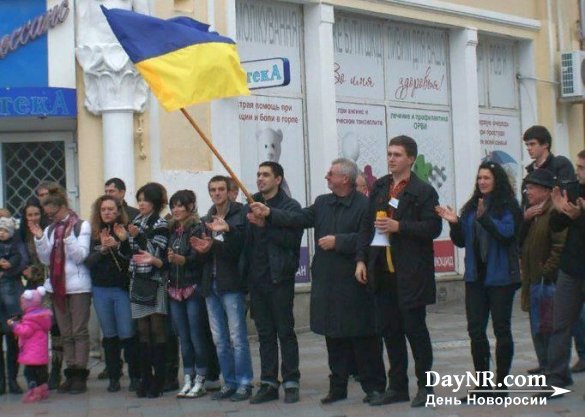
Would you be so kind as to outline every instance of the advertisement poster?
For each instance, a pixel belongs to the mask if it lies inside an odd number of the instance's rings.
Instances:
[[[403,102],[449,105],[448,47],[446,31],[411,25],[392,23],[386,27],[387,44],[386,61],[386,83],[386,99]]]
[[[383,106],[337,102],[337,126],[339,155],[352,160],[357,163],[360,171],[364,173],[368,185],[372,186],[376,179],[388,173],[387,166],[386,150],[387,146],[386,127],[386,112]]]
[[[416,140],[418,147],[418,157],[413,168],[414,172],[422,179],[432,185],[437,191],[439,195],[439,204],[455,207],[454,178],[454,164],[450,114],[446,112],[390,107],[388,111],[388,137],[390,138],[400,135],[408,135]],[[454,247],[449,238],[449,228],[444,224],[442,233],[435,243],[435,272],[451,272],[455,270]]]
[[[337,97],[351,97],[384,100],[384,84],[383,23],[377,20],[352,17],[341,14],[336,16],[335,22],[333,26],[334,56],[334,75]]]
[[[301,44],[303,36],[302,25],[302,11],[300,6],[273,2],[267,2],[255,0],[237,0],[236,6],[237,46],[241,61],[247,61],[279,57],[287,58],[290,64],[291,76],[290,85],[276,89],[262,90],[264,94],[301,94]]]
[[[285,173],[284,180],[281,186],[285,192],[300,203],[303,207],[307,205],[305,187],[304,144],[302,100],[277,97],[254,96],[240,98],[239,103],[240,145],[241,157],[243,161],[241,175],[244,184],[252,194],[257,191],[256,176],[258,166],[261,162],[268,161],[278,162],[282,165]],[[297,274],[297,282],[308,282],[308,258],[307,239],[305,235],[301,250],[301,257],[304,261]]]
[[[509,177],[515,192],[519,196],[523,173],[523,168],[521,163],[522,147],[522,136],[519,117],[493,114],[484,114],[480,113],[479,126],[480,124],[480,136],[482,155],[482,160],[491,160],[497,162],[502,165]]]

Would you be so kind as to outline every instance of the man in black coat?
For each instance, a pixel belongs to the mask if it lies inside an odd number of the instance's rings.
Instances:
[[[298,341],[295,334],[293,308],[295,284],[295,275],[299,265],[300,249],[303,231],[298,229],[248,223],[245,230],[244,259],[244,274],[247,278],[250,293],[251,313],[258,332],[260,347],[261,375],[260,379],[261,385],[259,391],[250,399],[250,403],[257,404],[278,399],[279,395],[278,370],[279,372],[278,345],[280,341],[281,371],[286,402],[291,403],[299,401],[299,382],[300,378]],[[284,172],[282,166],[275,162],[267,161],[260,164],[257,174],[257,185],[260,192],[253,196],[254,200],[263,202],[267,206],[293,212],[300,212],[301,208],[297,201],[287,196],[281,188]],[[231,227],[225,220],[215,217],[213,224],[207,224],[212,230],[226,232],[226,238],[230,239],[229,233],[239,233],[239,228]],[[240,399],[237,392],[231,399]]]
[[[411,346],[415,363],[415,371],[418,381],[418,391],[410,406],[416,407],[424,406],[427,395],[433,390],[426,387],[426,372],[432,369],[432,347],[426,321],[426,305],[435,303],[436,293],[434,266],[433,238],[439,237],[443,223],[434,210],[438,203],[438,194],[432,186],[418,178],[411,170],[417,156],[417,144],[411,137],[399,136],[391,140],[388,149],[388,163],[390,174],[377,180],[370,194],[369,212],[358,242],[356,277],[360,282],[368,283],[376,293],[377,324],[386,344],[390,363],[388,390],[383,395],[371,399],[370,405],[378,405],[409,400],[407,369],[408,363],[406,338]],[[380,233],[389,235],[390,246],[370,246],[376,230]]]
[[[380,336],[376,335],[374,299],[366,285],[355,280],[355,258],[360,224],[365,220],[368,208],[368,198],[356,191],[355,181],[358,174],[357,164],[350,160],[341,158],[333,161],[325,178],[332,193],[318,196],[313,204],[299,213],[270,208],[260,203],[252,203],[251,208],[256,217],[269,225],[302,228],[314,228],[315,252],[312,264],[312,277],[310,323],[312,332],[325,336],[328,353],[328,361],[331,373],[329,393],[320,401],[325,405],[346,398],[351,356],[355,356],[362,388],[366,394],[366,402],[375,392],[382,393],[385,388],[385,378]]]

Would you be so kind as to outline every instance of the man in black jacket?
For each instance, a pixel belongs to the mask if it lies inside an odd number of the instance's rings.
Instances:
[[[555,209],[551,215],[550,224],[552,230],[558,232],[567,229],[567,239],[561,257],[554,300],[553,331],[550,337],[548,352],[548,364],[545,372],[547,376],[547,383],[552,386],[564,387],[573,383],[569,367],[571,337],[574,325],[578,321],[581,310],[585,301],[585,259],[583,255],[585,251],[585,149],[578,154],[577,163],[577,175],[580,185],[580,195],[575,201],[571,202],[569,196],[558,188],[553,189],[552,198]],[[550,398],[558,398],[558,395]]]
[[[278,367],[278,346],[280,342],[281,370],[286,403],[290,403],[299,401],[299,383],[300,377],[298,344],[295,332],[293,311],[295,275],[299,265],[300,247],[303,231],[299,229],[263,225],[263,227],[247,222],[244,252],[245,272],[250,290],[251,312],[259,335],[261,368],[261,388],[249,402],[256,404],[279,399]],[[260,164],[257,174],[258,193],[254,195],[254,200],[262,202],[269,207],[300,213],[301,207],[297,201],[287,196],[280,186],[284,178],[283,166],[275,162],[266,161]],[[238,233],[238,229],[230,226],[225,220],[216,217],[213,224],[209,225],[213,230],[231,233]]]
[[[268,225],[304,228],[314,227],[315,251],[312,264],[312,277],[310,321],[312,331],[325,336],[330,370],[330,386],[328,394],[321,401],[324,405],[346,398],[351,357],[355,356],[361,386],[366,395],[366,403],[376,393],[382,393],[386,387],[380,337],[376,334],[374,300],[366,284],[357,282],[354,275],[356,264],[355,258],[360,225],[365,219],[368,211],[368,198],[356,190],[357,166],[353,161],[341,157],[333,161],[325,178],[332,193],[318,196],[313,204],[300,213],[270,208],[260,203],[252,203],[251,208],[261,221],[266,217]]]
[[[369,284],[376,293],[377,315],[377,324],[386,345],[390,362],[389,387],[385,394],[370,400],[371,406],[397,402],[409,401],[407,369],[408,365],[407,338],[411,347],[415,363],[415,371],[418,381],[418,393],[411,403],[412,408],[424,406],[427,396],[433,390],[426,387],[426,372],[431,370],[433,357],[430,337],[426,323],[426,305],[433,304],[436,298],[433,240],[441,234],[442,222],[434,210],[438,203],[438,194],[432,186],[418,178],[411,170],[417,156],[417,143],[409,136],[399,136],[391,139],[388,149],[388,165],[390,174],[378,179],[371,190],[368,217],[365,222],[358,242],[356,276],[358,281]],[[389,234],[390,246],[370,246],[375,233]]]
[[[211,398],[218,400],[229,398],[234,401],[241,401],[250,397],[253,375],[246,320],[246,303],[245,296],[247,285],[239,267],[239,261],[243,245],[243,235],[239,233],[224,233],[211,232],[211,236],[191,237],[191,244],[203,264],[202,280],[200,290],[206,301],[210,325],[225,386]],[[205,223],[212,223],[214,218],[218,217],[229,223],[232,228],[243,228],[242,205],[229,200],[229,189],[227,176],[215,176],[208,182],[208,189],[213,205],[206,216],[201,220]]]

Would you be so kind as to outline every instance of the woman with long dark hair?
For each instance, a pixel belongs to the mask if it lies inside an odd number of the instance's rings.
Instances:
[[[130,263],[130,295],[132,318],[137,319],[138,325],[140,357],[141,380],[136,396],[154,398],[162,394],[164,387],[166,369],[165,344],[167,334],[166,323],[167,307],[166,282],[163,277],[162,270],[166,253],[169,233],[167,221],[159,215],[167,203],[167,196],[166,189],[158,183],[148,183],[137,190],[136,197],[138,204],[139,214],[128,227],[130,248],[133,254]]]
[[[89,372],[87,368],[89,357],[89,335],[88,324],[90,315],[91,293],[91,281],[88,269],[83,264],[89,253],[91,229],[89,222],[80,219],[69,207],[66,191],[60,186],[55,184],[49,186],[47,196],[42,199],[43,210],[52,223],[44,231],[39,224],[33,223],[28,224],[31,234],[35,237],[34,241],[39,260],[49,267],[49,278],[44,285],[51,294],[56,319],[62,339],[64,359],[67,365],[65,371],[66,381],[59,386],[58,392],[77,394],[87,391],[86,383]]]
[[[116,392],[120,390],[120,381],[121,373],[120,354],[123,347],[125,360],[128,364],[129,374],[131,380],[129,391],[135,391],[138,385],[139,375],[137,358],[138,353],[128,291],[129,281],[129,273],[128,269],[131,252],[126,227],[128,223],[128,218],[121,201],[111,196],[105,195],[100,197],[94,202],[91,219],[92,231],[91,251],[85,263],[90,270],[94,305],[103,335],[103,345],[109,378],[108,392]]]
[[[20,226],[19,231],[22,242],[26,248],[29,262],[22,274],[26,280],[26,289],[34,289],[43,285],[47,276],[47,267],[39,259],[34,242],[34,237],[30,231],[29,225],[36,224],[40,226],[43,230],[48,226],[49,222],[43,210],[39,199],[35,197],[31,197],[26,201],[21,213]]]
[[[471,352],[476,372],[488,371],[490,367],[490,347],[486,332],[489,317],[491,313],[496,343],[496,383],[502,383],[510,370],[514,352],[514,347],[511,329],[511,318],[514,295],[520,284],[520,278],[517,236],[522,219],[522,214],[506,172],[499,164],[487,161],[479,166],[474,193],[462,208],[459,217],[451,207],[437,206],[437,214],[449,222],[451,239],[455,245],[465,249],[465,296],[468,331],[471,341]],[[485,386],[481,389],[492,389]]]

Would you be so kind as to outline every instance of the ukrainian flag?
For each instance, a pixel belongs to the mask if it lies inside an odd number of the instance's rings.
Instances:
[[[231,39],[209,31],[210,26],[187,17],[178,17],[165,20],[120,9],[107,9],[101,6],[103,12],[114,34],[163,107],[169,112],[186,106],[216,99],[250,94],[247,85],[246,74],[241,66],[235,42]]]

